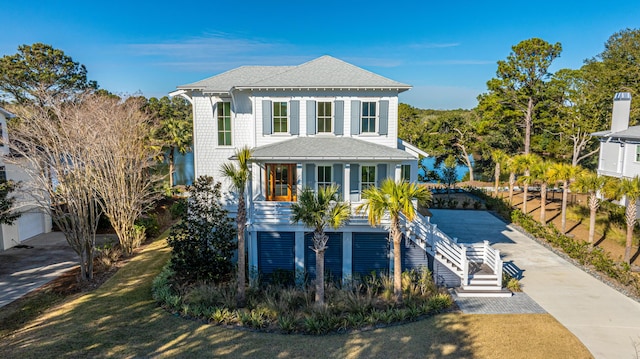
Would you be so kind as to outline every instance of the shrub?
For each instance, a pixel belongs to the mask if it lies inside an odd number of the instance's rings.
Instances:
[[[193,186],[188,187],[191,197],[188,206],[188,212],[182,222],[172,227],[167,243],[172,247],[171,265],[176,274],[188,281],[221,281],[229,277],[233,268],[232,261],[232,252],[234,248],[235,228],[232,221],[228,216],[228,212],[223,209],[220,201],[221,195],[221,185],[218,181],[215,185],[212,177],[204,176],[197,179]]]
[[[451,198],[447,201],[447,205],[450,209],[454,209],[457,208],[458,202],[458,201],[453,198]]]
[[[462,203],[462,205],[461,203],[462,208],[466,209],[471,203],[472,202],[468,199],[465,199]]]
[[[142,234],[146,237],[142,239],[151,238],[155,237],[159,235],[159,225],[157,215],[152,214],[147,216],[139,218],[140,219],[136,220],[135,227],[139,227],[143,230]]]
[[[187,212],[187,199],[183,198],[179,198],[170,206],[169,211],[174,219],[183,218],[186,216]]]
[[[118,245],[116,245],[112,242],[108,242],[102,246],[96,248],[96,252],[94,257],[97,263],[98,268],[105,270],[110,270],[122,255],[122,251]]]
[[[376,274],[362,278],[360,284],[356,281],[352,284],[340,288],[336,285],[329,284],[326,292],[328,306],[321,309],[315,308],[313,286],[303,288],[268,285],[262,288],[250,288],[247,292],[246,308],[235,309],[227,304],[234,305],[235,284],[231,281],[223,283],[201,282],[186,284],[179,282],[180,278],[173,270],[171,265],[167,265],[153,281],[153,297],[167,309],[184,317],[206,319],[215,324],[240,325],[248,328],[286,333],[322,334],[403,321],[413,320],[425,314],[440,312],[453,303],[447,293],[439,293],[433,286],[429,271],[425,269],[415,270],[403,273],[403,286],[405,290],[410,290],[415,293],[402,304],[395,303],[393,299],[385,301],[385,287],[389,285],[388,276]],[[226,304],[228,294],[231,299]]]

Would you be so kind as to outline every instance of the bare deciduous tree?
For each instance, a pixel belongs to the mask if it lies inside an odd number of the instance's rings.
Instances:
[[[15,108],[20,120],[13,123],[10,129],[10,145],[13,155],[7,161],[23,168],[31,179],[23,184],[22,190],[50,215],[54,223],[64,234],[69,244],[79,256],[82,280],[90,280],[93,276],[93,258],[97,225],[101,209],[96,199],[96,193],[91,183],[91,166],[92,160],[89,148],[96,141],[99,133],[84,116],[87,110],[81,102],[64,102],[49,100],[50,106],[44,107],[36,105]]]
[[[29,105],[17,108],[19,119],[10,128],[11,148],[14,155],[10,161],[26,170],[32,180],[24,186],[27,193],[46,211],[51,215],[52,219],[65,235],[70,245],[80,257],[82,279],[92,279],[95,236],[99,216],[104,211],[115,230],[125,254],[131,254],[140,236],[133,225],[154,198],[151,168],[159,147],[151,145],[152,123],[141,109],[142,101],[133,97],[123,101],[117,98],[92,94],[85,94],[70,101],[46,100],[47,106]]]
[[[145,100],[141,98],[130,98],[123,102],[102,96],[92,96],[85,100],[91,111],[96,128],[100,133],[98,142],[91,148],[95,159],[93,175],[95,189],[99,194],[103,208],[117,235],[124,253],[129,256],[139,244],[145,233],[139,233],[134,223],[157,197],[157,193],[154,189],[155,178],[152,174],[152,168],[155,164],[154,160],[159,154],[161,146],[155,146],[151,137],[155,129],[155,124],[151,122],[150,118],[142,109]]]

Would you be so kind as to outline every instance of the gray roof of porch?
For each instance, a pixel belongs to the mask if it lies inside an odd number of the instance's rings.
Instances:
[[[315,137],[300,137],[276,143],[254,148],[251,158],[255,161],[323,161],[327,160],[340,161],[348,161],[352,160],[367,161],[397,161],[414,160],[417,158],[402,150],[381,145],[348,137],[317,136]]]

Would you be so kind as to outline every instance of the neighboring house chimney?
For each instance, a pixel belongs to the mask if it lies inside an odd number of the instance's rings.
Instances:
[[[629,127],[630,110],[631,100],[631,94],[628,92],[620,92],[615,94],[613,103],[612,118],[611,132],[613,133],[625,130]]]

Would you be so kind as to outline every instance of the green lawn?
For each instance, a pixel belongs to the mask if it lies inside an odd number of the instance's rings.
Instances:
[[[92,357],[170,357],[287,358],[486,358],[591,358],[590,354],[578,340],[550,315],[467,315],[456,313],[438,315],[418,322],[369,331],[321,336],[282,335],[223,328],[174,316],[157,307],[151,297],[151,281],[168,259],[169,251],[164,237],[148,246],[99,289],[93,292],[77,297],[49,310],[43,315],[0,341],[0,357],[7,358]]]

